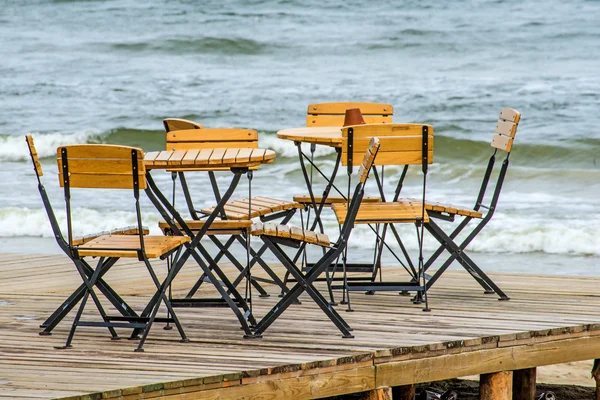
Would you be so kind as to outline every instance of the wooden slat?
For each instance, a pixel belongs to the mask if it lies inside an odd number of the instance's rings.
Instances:
[[[250,148],[240,148],[240,149],[236,157],[236,162],[248,162],[252,153],[252,149]]]
[[[476,211],[471,208],[461,206],[457,206],[443,203],[427,201],[425,207],[427,211],[435,211],[450,214],[458,215],[463,216],[467,216],[480,219],[484,216],[480,211]],[[403,198],[398,201],[403,202],[420,203],[422,200],[411,198]]]
[[[307,115],[306,120],[306,127],[333,127],[342,126],[345,119],[345,115]],[[392,123],[392,116],[381,116],[363,115],[363,119],[366,124],[385,123],[389,124]]]
[[[152,165],[154,164],[154,160],[160,155],[160,152],[159,151],[155,151],[153,152],[149,152],[145,154],[144,159],[144,164],[147,165]]]
[[[378,203],[361,204],[355,220],[355,224],[386,223],[413,223],[422,219],[422,208],[420,203],[400,202],[384,202]],[[347,216],[347,208],[346,204],[336,204],[332,206],[339,224],[343,224]],[[426,224],[430,219],[426,211],[423,220]]]
[[[203,149],[201,150],[196,158],[196,163],[203,164],[208,164],[211,157],[213,153],[216,149],[208,148],[210,149]]]
[[[353,126],[354,134],[354,139],[364,138],[377,137],[381,140],[386,136],[390,136],[394,137],[399,136],[408,136],[417,137],[422,135],[423,126],[428,126],[428,135],[433,136],[434,134],[434,129],[432,125],[404,123],[398,123],[394,124],[382,124],[360,125]],[[348,127],[346,127],[341,129],[343,138],[348,138]]]
[[[304,237],[304,241],[308,243],[314,244],[318,244],[318,239],[315,231],[304,230],[303,233]]]
[[[209,160],[208,164],[222,164],[222,161],[224,156],[227,149],[223,148],[215,148],[212,153]]]
[[[132,175],[120,174],[84,174],[70,173],[69,178],[69,183],[72,188],[82,188],[125,189],[133,189],[133,179]],[[146,189],[146,183],[145,174],[139,174],[139,189]],[[60,188],[64,186],[63,173],[58,174]]]
[[[185,155],[182,159],[181,165],[183,166],[194,165],[196,159],[200,153],[200,149],[189,149],[191,150],[187,150]]]
[[[259,236],[263,234],[264,233],[264,229],[262,221],[258,223],[253,223],[251,226],[251,233],[256,236]]]
[[[26,141],[28,145],[29,150],[33,165],[34,165],[34,170],[39,177],[43,176],[43,172],[39,159],[37,151],[35,147],[33,138],[31,134],[27,132],[26,137]]]
[[[422,136],[385,136],[381,137],[377,136],[372,137],[378,137],[380,144],[380,153],[391,152],[418,151],[422,151]],[[364,153],[368,147],[371,137],[364,137],[354,138],[353,144],[355,153]],[[433,149],[434,141],[434,136],[429,134],[428,139],[429,143],[428,144],[430,149]],[[343,147],[347,143],[345,139],[343,142]]]
[[[389,104],[365,102],[331,102],[327,103],[320,103],[310,104],[307,110],[307,114],[312,115],[318,115],[327,114],[334,115],[339,114],[344,115],[347,109],[360,108],[362,115],[393,115],[393,106]]]
[[[265,155],[267,151],[268,150],[262,149],[253,149],[250,158],[251,162],[252,160],[256,161],[260,161],[265,159]]]
[[[69,159],[73,158],[92,159],[127,159],[131,160],[132,155],[131,152],[134,149],[138,150],[138,158],[143,158],[143,151],[132,147],[103,144],[80,144],[76,145],[61,146],[57,148],[57,158],[61,158],[61,149],[66,147]]]
[[[376,165],[414,165],[422,163],[422,151],[407,151],[405,152],[382,152],[377,156]],[[359,163],[364,153],[354,153],[353,159],[353,164],[356,166],[360,165]],[[433,151],[428,151],[428,164],[432,164],[434,161],[434,155]],[[342,165],[347,166],[347,154],[342,153]]]
[[[329,207],[333,204],[342,203],[347,203],[347,200],[340,196],[328,196],[323,206]],[[293,197],[293,201],[303,204],[311,205],[312,203],[311,199],[309,195],[297,195]],[[364,196],[362,200],[363,203],[372,202],[381,202],[381,198],[376,196]],[[321,202],[323,196],[315,196],[315,201],[317,205]]]
[[[286,225],[278,225],[276,229],[277,231],[277,237],[287,238],[291,238],[290,227]]]
[[[521,114],[517,111],[511,108],[502,108],[500,115],[500,118],[505,120],[508,121],[518,124],[520,121]]]
[[[136,250],[140,248],[140,240],[138,236],[126,235],[122,236],[102,235],[78,247],[79,256],[118,257],[123,257],[127,258],[132,257],[137,258],[138,254]],[[145,255],[150,258],[157,258],[181,245],[186,242],[189,242],[190,238],[181,236],[145,236],[144,241]],[[110,250],[103,250],[106,248],[110,248]]]
[[[188,120],[175,118],[168,118],[163,120],[163,124],[167,132],[174,131],[182,130],[197,129],[202,129],[203,127],[202,125],[196,122]]]
[[[325,247],[329,247],[330,245],[330,241],[327,235],[322,233],[317,232],[316,234],[317,240],[317,245]]]
[[[169,142],[166,146],[167,150],[181,150],[198,149],[227,148],[258,148],[258,142],[240,141],[226,141],[224,142]]]
[[[90,174],[113,175],[126,175],[131,176],[132,172],[132,162],[131,158],[127,159],[84,159],[72,158],[68,157],[68,169],[71,174]],[[138,168],[145,173],[144,160],[142,158],[138,160]],[[58,165],[58,170],[62,172],[63,165],[62,160],[60,157],[57,161]]]
[[[255,236],[263,236],[261,235],[290,239],[300,241],[325,247],[330,247],[330,241],[327,235],[322,233],[317,233],[313,231],[305,230],[296,227],[284,225],[278,225],[270,223],[266,223],[262,224],[253,224],[252,233]]]
[[[273,150],[267,149],[266,149],[262,157],[263,157],[263,159],[267,164],[269,160],[270,161],[274,160],[276,156],[276,154]],[[254,156],[254,150],[252,155]]]
[[[495,134],[493,137],[491,145],[493,147],[506,152],[510,152],[512,150],[512,146],[514,139],[510,138],[510,137],[499,134]]]
[[[264,233],[265,235],[276,236],[277,236],[277,225],[273,223],[266,223],[263,225]]]
[[[153,159],[153,165],[159,166],[163,165],[167,165],[169,160],[173,153],[174,152],[170,151],[164,150],[165,151],[160,151],[158,155]]]
[[[258,133],[254,130],[238,128],[208,128],[204,129],[198,129],[180,130],[167,133],[167,143],[176,142],[186,142],[201,143],[212,142],[214,147],[223,147],[221,146],[216,146],[215,143],[230,142],[256,142],[258,139]]]
[[[229,148],[228,148],[224,154],[222,161],[225,162],[232,162],[232,163],[236,161],[237,155],[239,151],[239,148],[233,148],[235,149]]]
[[[236,220],[225,220],[215,219],[211,224],[209,229],[217,229],[221,230],[228,229],[247,229],[252,225],[252,221],[246,220],[242,221]],[[203,228],[205,224],[205,220],[188,220],[184,222],[188,225],[188,227],[193,230],[199,230]],[[164,221],[159,221],[159,226],[162,230],[169,225]],[[178,228],[181,225],[177,224]]]
[[[122,228],[117,228],[110,231],[105,231],[86,235],[81,237],[77,237],[72,240],[71,245],[76,246],[83,244],[103,235],[138,235],[139,233],[138,227],[134,226],[130,226]],[[143,235],[148,235],[150,230],[146,227],[143,227]]]
[[[300,228],[291,226],[293,227],[290,227],[290,234],[291,238],[296,240],[303,241],[304,241],[305,236],[304,234],[304,230]]]
[[[495,129],[495,133],[501,134],[507,136],[514,138],[517,128],[517,124],[499,119],[497,122],[496,128]]]

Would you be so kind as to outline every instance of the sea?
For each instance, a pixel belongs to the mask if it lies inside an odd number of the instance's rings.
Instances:
[[[252,194],[287,199],[306,192],[295,145],[276,136],[279,129],[304,126],[308,103],[339,101],[385,102],[394,105],[394,122],[430,123],[434,128],[434,161],[427,176],[427,199],[467,206],[474,204],[492,148],[490,143],[501,107],[512,107],[522,114],[510,160],[510,166],[494,217],[467,249],[485,271],[600,276],[600,34],[600,1],[590,0],[348,1],[283,0],[277,1],[235,0],[3,0],[0,14],[0,252],[59,253],[43,208],[23,135],[32,132],[44,172],[42,179],[60,221],[65,227],[64,197],[57,180],[56,147],[64,144],[103,143],[138,146],[149,152],[165,148],[162,120],[169,117],[191,119],[207,127],[244,127],[258,130],[261,147],[275,150],[277,159],[254,173]],[[106,193],[100,190],[73,192],[74,234],[81,235],[136,223],[131,196],[120,192]],[[357,226],[350,239],[349,257],[365,262],[373,258],[374,235],[366,226]],[[207,176],[200,173],[188,176],[197,207],[213,205],[214,200]],[[420,196],[422,177],[418,168],[411,168],[402,193],[410,197]],[[315,164],[329,172],[335,159],[332,148],[316,147]],[[158,214],[147,199],[142,200],[144,222],[158,235]],[[398,227],[410,253],[418,249],[414,226]],[[401,167],[385,167],[385,186],[390,194],[401,173]],[[335,240],[339,228],[331,211],[324,213],[326,232]],[[154,177],[167,194],[171,189],[171,174],[155,171]],[[425,233],[424,256],[438,248],[435,240]],[[245,177],[234,196],[247,197],[250,186]],[[218,183],[225,188],[232,175],[219,172]],[[386,251],[384,263],[395,266],[395,258]],[[317,194],[324,182],[314,174]],[[184,207],[179,191],[175,204]],[[372,183],[367,194],[377,194]],[[455,225],[443,221],[444,230]]]

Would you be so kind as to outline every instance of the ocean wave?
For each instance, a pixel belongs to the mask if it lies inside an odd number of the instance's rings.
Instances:
[[[114,50],[132,52],[161,52],[180,55],[189,55],[210,53],[214,53],[232,55],[238,54],[243,55],[254,55],[266,52],[268,48],[272,46],[256,41],[244,38],[233,38],[211,37],[193,38],[189,37],[184,39],[171,39],[142,42],[116,43],[109,46]]]
[[[92,130],[68,134],[55,133],[43,134],[33,134],[36,149],[40,158],[52,157],[56,155],[56,151],[57,147],[68,144],[81,143],[88,143],[97,140],[103,136],[99,131]],[[0,135],[0,161],[29,161],[30,158],[24,135]]]
[[[594,223],[584,220],[565,220],[547,219],[534,221],[518,216],[508,218],[504,216],[490,223],[473,241],[468,247],[468,251],[476,253],[497,253],[501,254],[522,253],[568,254],[586,256],[600,256],[600,237]],[[375,235],[367,226],[357,226],[353,232],[350,241],[350,247],[373,250],[374,246]],[[418,249],[414,226],[402,225],[397,225],[400,234],[408,251],[414,254]],[[424,253],[426,257],[439,247],[439,243],[430,235],[426,231],[424,241]],[[399,254],[399,247],[389,235],[387,243]],[[457,244],[471,231],[467,228],[464,234],[458,235]],[[332,231],[333,224],[327,228]],[[471,227],[475,226],[474,222]]]
[[[477,253],[524,253],[569,254],[587,256],[600,256],[600,237],[597,233],[595,220],[600,220],[600,216],[592,213],[587,214],[587,219],[564,219],[535,216],[529,218],[519,214],[510,214],[498,213],[495,218],[473,241],[468,247],[469,251]],[[45,212],[42,208],[7,207],[0,209],[0,237],[39,237],[52,238],[53,234]],[[78,236],[136,224],[136,216],[134,212],[101,210],[85,208],[75,208],[72,212],[74,221],[73,234]],[[368,226],[358,224],[353,231],[350,240],[350,247],[360,251],[373,250],[375,236]],[[408,251],[414,254],[418,249],[414,225],[408,224],[396,225]],[[157,226],[160,216],[156,213],[144,212],[144,224],[150,228],[151,234],[162,234]],[[324,218],[326,232],[334,242],[339,231],[337,223],[331,218]],[[430,254],[440,246],[438,242],[426,232],[424,242],[425,255]],[[63,209],[56,209],[56,215],[64,235],[66,235],[66,215]],[[388,234],[388,244],[398,253],[399,249],[392,236]],[[470,232],[468,228],[457,238],[458,243]],[[441,223],[444,230],[450,230],[453,225],[446,223]],[[475,221],[469,227],[475,227]]]
[[[521,143],[516,139],[511,157],[511,165],[541,169],[553,169],[560,173],[567,169],[595,170],[600,168],[600,138],[583,138],[553,143],[537,143],[527,142]],[[165,135],[163,130],[144,130],[122,127],[103,132],[93,129],[88,129],[73,133],[53,133],[33,134],[37,150],[41,158],[53,157],[58,146],[67,144],[106,143],[139,147],[146,151],[157,151],[165,148]],[[434,142],[434,165],[442,165],[446,171],[466,165],[479,165],[484,168],[493,150],[490,145],[492,135],[476,135],[466,130],[461,130],[455,137],[447,136],[458,129],[450,123],[436,131]],[[0,161],[29,161],[29,156],[23,135],[0,135]],[[261,147],[274,150],[278,156],[277,163],[282,159],[297,159],[297,149],[292,141],[278,139],[274,132],[261,132],[259,142]],[[324,146],[316,146],[315,157],[331,157],[335,152],[335,148]],[[304,153],[309,153],[309,144],[303,144]],[[499,158],[504,157],[501,151]]]
[[[296,146],[293,141],[280,139],[274,134],[265,134],[260,136],[259,137],[259,144],[261,148],[266,148],[274,150],[276,153],[278,158],[293,158],[298,159],[298,151]],[[321,157],[336,153],[334,147],[322,146],[316,146],[314,157]],[[305,154],[310,154],[310,144],[303,144],[302,147]]]
[[[157,151],[165,148],[165,136],[164,131],[142,130],[120,128],[105,132],[101,132],[97,130],[91,129],[69,134],[56,133],[32,134],[37,151],[40,158],[48,158],[56,156],[56,148],[63,145],[74,144],[107,143],[121,145],[140,147],[146,151]],[[0,135],[0,162],[5,161],[29,161],[30,158],[24,135]]]
[[[45,209],[36,209],[17,207],[0,208],[0,237],[43,237],[50,238],[54,237]],[[78,236],[130,226],[137,225],[136,212],[118,211],[103,211],[85,208],[74,208],[72,212],[73,222],[73,236]],[[143,213],[144,219],[144,224],[150,228],[151,234],[161,234],[158,224],[160,215],[151,213]],[[55,209],[55,214],[62,231],[66,238],[67,233],[66,212],[61,209]]]

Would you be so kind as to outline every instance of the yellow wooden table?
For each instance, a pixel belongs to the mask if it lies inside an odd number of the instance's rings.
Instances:
[[[277,132],[278,138],[296,142],[316,144],[339,148],[342,146],[342,134],[341,127],[337,127],[307,127],[283,129]]]
[[[246,336],[254,337],[249,325],[254,325],[256,321],[246,300],[239,292],[201,243],[202,238],[210,228],[213,222],[230,222],[228,221],[214,220],[220,215],[224,215],[224,207],[231,197],[237,186],[242,175],[262,164],[272,163],[275,157],[275,152],[271,150],[252,148],[207,148],[203,149],[171,150],[145,153],[144,163],[147,170],[146,177],[148,184],[147,194],[173,233],[177,235],[188,235],[192,240],[186,246],[185,252],[180,256],[172,267],[174,278],[190,256],[198,263],[204,274],[217,290],[222,297],[217,299],[172,299],[173,306],[190,307],[229,306],[237,317]],[[199,230],[193,230],[188,221],[184,220],[174,206],[160,190],[155,183],[150,172],[156,170],[198,171],[204,168],[215,168],[230,169],[233,175],[231,182],[227,190],[222,196],[213,210],[203,223]],[[252,222],[248,221],[230,221],[238,224]]]
[[[183,169],[197,170],[203,168],[249,168],[256,167],[262,164],[272,163],[276,155],[274,151],[265,149],[249,148],[207,148],[203,149],[171,150],[145,153],[144,163],[147,170],[158,169]]]

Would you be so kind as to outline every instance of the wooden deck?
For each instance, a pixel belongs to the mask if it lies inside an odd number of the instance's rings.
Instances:
[[[177,309],[191,343],[178,343],[177,330],[164,331],[159,323],[155,325],[145,346],[146,353],[133,353],[135,343],[127,340],[111,341],[107,329],[82,327],[77,332],[71,350],[57,350],[53,347],[65,343],[71,317],[56,328],[52,336],[39,336],[39,325],[81,281],[66,256],[0,254],[0,398],[29,399],[68,397],[75,399],[129,399],[162,397],[168,399],[252,399],[268,393],[270,399],[303,399],[364,391],[383,386],[395,386],[461,376],[596,358],[600,358],[600,278],[529,276],[513,274],[490,274],[511,297],[511,301],[497,301],[494,295],[485,295],[464,271],[449,271],[430,292],[431,313],[424,313],[406,297],[391,293],[373,295],[353,294],[354,313],[341,313],[354,329],[355,339],[342,339],[334,326],[308,298],[300,305],[294,305],[267,331],[263,339],[244,339],[236,319],[229,309]],[[147,272],[139,262],[127,260],[117,264],[106,278],[134,307],[141,308],[153,287]],[[175,285],[175,291],[181,293],[194,282],[200,268],[190,264],[184,268]],[[275,287],[267,285],[273,295],[268,298],[255,298],[255,314],[261,317],[277,300]],[[384,275],[390,278],[401,270],[386,269]],[[200,293],[215,295],[207,286]]]

